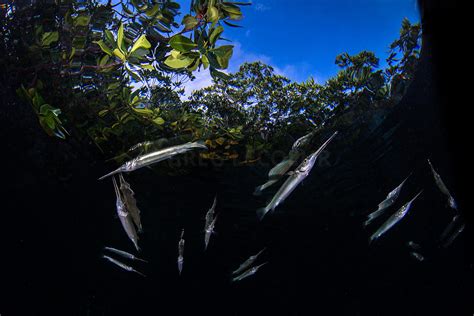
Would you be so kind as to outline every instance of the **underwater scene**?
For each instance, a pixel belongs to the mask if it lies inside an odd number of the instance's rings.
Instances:
[[[136,0],[4,0],[0,2],[0,126],[2,182],[0,193],[2,262],[0,272],[0,315],[474,315],[472,238],[469,165],[469,116],[464,111],[455,72],[463,69],[445,62],[456,58],[457,5],[450,1],[316,0],[312,1]]]

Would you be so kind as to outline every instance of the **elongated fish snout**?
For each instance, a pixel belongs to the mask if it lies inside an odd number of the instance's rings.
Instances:
[[[119,168],[120,169],[117,169],[99,178],[98,179],[98,180],[102,180],[106,178],[115,174],[120,173],[123,171]]]

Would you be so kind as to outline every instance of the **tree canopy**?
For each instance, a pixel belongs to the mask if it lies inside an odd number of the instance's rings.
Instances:
[[[420,25],[403,20],[399,38],[392,43],[386,69],[379,68],[379,60],[372,52],[364,51],[352,56],[344,53],[336,57],[339,73],[325,83],[317,83],[312,79],[298,83],[275,73],[272,67],[259,62],[243,64],[235,74],[226,73],[234,48],[223,36],[226,27],[237,27],[243,16],[241,7],[250,3],[218,0],[193,0],[187,14],[182,15],[180,5],[172,1],[143,0],[97,1],[72,1],[59,4],[50,1],[12,2],[1,7],[0,15],[5,22],[1,25],[0,57],[3,77],[8,79],[8,89],[14,89],[29,104],[37,115],[39,124],[48,135],[62,139],[75,138],[87,144],[92,141],[108,158],[124,159],[132,146],[141,143],[144,151],[159,140],[174,139],[180,140],[205,139],[211,150],[201,154],[204,159],[237,159],[241,162],[255,161],[267,152],[314,128],[329,128],[345,122],[350,125],[374,109],[387,109],[398,102],[412,79],[420,49]],[[183,101],[183,86],[192,79],[194,71],[209,71],[214,81],[212,86],[194,92],[189,100]]]

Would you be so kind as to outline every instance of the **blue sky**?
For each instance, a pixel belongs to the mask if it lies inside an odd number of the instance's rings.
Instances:
[[[254,0],[251,6],[243,6],[244,19],[238,23],[244,28],[226,28],[223,36],[235,42],[234,55],[229,67],[229,71],[235,71],[242,62],[260,60],[273,66],[277,72],[297,81],[302,81],[312,77],[321,83],[337,73],[338,68],[334,63],[335,57],[342,52],[354,54],[364,50],[374,51],[381,61],[387,56],[388,46],[398,35],[402,20],[405,16],[412,22],[418,22],[420,18],[416,0],[270,0]],[[210,84],[210,78],[204,73],[200,73],[190,89],[198,88]],[[183,14],[188,12],[189,1],[181,1]]]

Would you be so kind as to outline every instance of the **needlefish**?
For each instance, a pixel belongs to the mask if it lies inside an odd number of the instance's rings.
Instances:
[[[274,196],[267,206],[264,207],[257,210],[257,216],[261,221],[265,215],[268,211],[273,210],[285,200],[293,191],[309,174],[316,162],[320,154],[338,133],[336,130],[333,134],[319,149],[312,154],[305,158],[303,162],[297,167],[295,171],[289,173],[289,176]]]
[[[442,193],[446,195],[448,199],[448,204],[452,209],[457,210],[457,204],[453,197],[446,186],[441,178],[441,176],[437,173],[429,159],[427,160],[433,174],[435,182],[438,187]]]
[[[130,272],[134,272],[144,277],[146,277],[144,274],[125,264],[117,260],[106,255],[103,255],[102,257],[113,263],[123,269]]]
[[[248,277],[253,275],[263,266],[269,262],[265,262],[265,263],[259,265],[251,268],[247,270],[240,275],[237,276],[232,279],[232,282],[239,281],[240,281]]]
[[[105,246],[107,247],[104,247],[104,250],[108,250],[108,251],[116,254],[128,259],[135,261],[140,261],[146,263],[148,263],[149,262],[145,260],[137,257],[130,253],[115,248],[109,247]]]
[[[125,231],[128,237],[133,243],[138,252],[140,250],[138,244],[138,236],[130,214],[124,204],[122,197],[116,181],[114,176],[112,179],[116,195],[116,208],[118,216]]]
[[[394,189],[390,192],[388,194],[384,200],[380,203],[379,202],[378,208],[377,210],[369,214],[367,219],[364,223],[365,226],[369,225],[372,221],[382,215],[390,206],[394,204],[394,203],[397,199],[404,184],[410,176],[412,174],[410,174]]]
[[[372,234],[369,240],[369,244],[370,243],[377,239],[385,233],[390,229],[397,223],[407,214],[410,209],[413,202],[422,192],[423,190],[420,191],[420,192],[413,197],[410,201],[405,204],[396,212],[388,218],[386,222],[384,222],[378,230]]]
[[[126,208],[130,214],[133,221],[139,232],[143,231],[140,215],[140,211],[137,206],[135,197],[134,196],[134,192],[131,188],[130,184],[126,182],[122,175],[123,174],[119,174],[120,186],[120,190],[122,194],[124,203]]]
[[[237,269],[232,272],[232,275],[240,274],[241,273],[247,269],[256,261],[258,257],[266,248],[264,248],[255,255],[250,256],[247,260],[242,263]]]
[[[313,131],[303,136],[296,140],[292,146],[292,148],[287,157],[271,169],[268,174],[268,181],[265,183],[257,187],[254,192],[254,195],[260,195],[262,191],[279,181],[288,171],[294,164],[302,154],[301,148],[308,145],[310,141],[313,137],[317,131]]]
[[[100,181],[105,178],[118,173],[127,172],[131,172],[141,168],[164,160],[169,159],[179,154],[185,153],[194,149],[208,149],[206,145],[201,141],[196,142],[190,142],[183,144],[169,147],[155,151],[139,156],[132,160],[128,161],[117,169],[99,178]]]
[[[184,247],[185,241],[183,237],[184,237],[184,229],[182,229],[180,240],[178,244],[178,257],[177,262],[179,274],[180,276],[183,268],[184,258]]]

